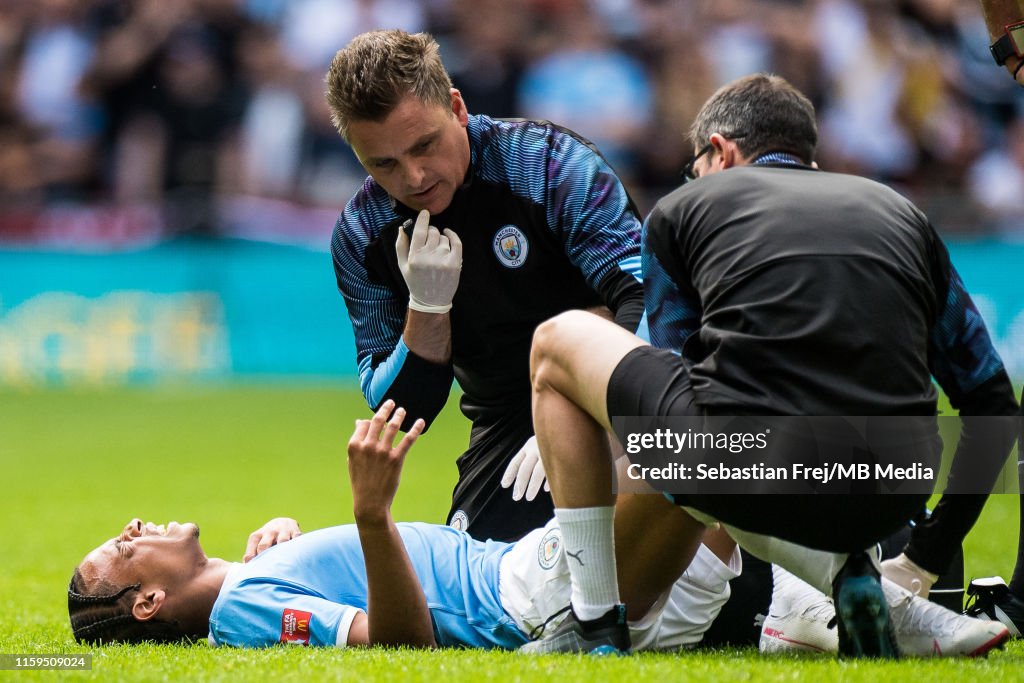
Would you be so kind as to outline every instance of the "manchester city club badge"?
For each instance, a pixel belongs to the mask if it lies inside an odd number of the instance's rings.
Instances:
[[[529,250],[529,244],[523,232],[514,225],[506,225],[496,233],[493,242],[493,247],[498,260],[505,266],[509,268],[519,268],[526,260]]]
[[[538,562],[543,569],[548,570],[555,566],[559,557],[561,548],[561,537],[559,529],[550,529],[543,537],[538,548]]]
[[[462,509],[456,511],[449,522],[449,526],[460,531],[464,531],[468,526],[469,521],[468,516]]]

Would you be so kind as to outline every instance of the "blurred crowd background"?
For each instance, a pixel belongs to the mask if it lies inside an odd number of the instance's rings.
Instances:
[[[130,244],[182,235],[236,236],[315,244],[325,249],[335,216],[366,176],[329,122],[322,80],[334,52],[358,33],[379,27],[431,32],[442,45],[442,56],[473,113],[552,119],[594,140],[612,161],[644,211],[679,182],[679,170],[693,152],[684,135],[700,105],[720,84],[749,73],[766,70],[783,75],[809,95],[818,109],[821,139],[818,161],[823,168],[862,174],[884,181],[915,199],[943,232],[1024,237],[1024,91],[990,60],[988,36],[975,0],[0,0],[0,243]]]

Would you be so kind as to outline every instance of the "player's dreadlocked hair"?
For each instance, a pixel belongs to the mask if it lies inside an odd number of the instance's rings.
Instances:
[[[196,635],[184,633],[179,622],[154,619],[139,621],[132,614],[134,594],[141,589],[140,582],[119,588],[103,580],[97,581],[92,590],[87,590],[81,573],[77,567],[68,586],[68,607],[72,630],[77,642],[95,644],[157,642],[177,642]]]

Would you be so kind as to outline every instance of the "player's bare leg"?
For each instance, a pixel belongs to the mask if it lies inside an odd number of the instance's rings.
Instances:
[[[587,650],[599,652],[629,649],[629,639],[616,576],[613,523],[615,497],[613,493],[614,467],[608,442],[610,423],[605,400],[611,375],[626,353],[646,343],[607,320],[586,312],[570,310],[544,323],[536,330],[531,355],[534,426],[561,530],[572,581],[572,615],[553,633],[525,648],[535,652]]]
[[[612,504],[613,465],[606,434],[611,430],[606,401],[609,380],[613,371],[628,352],[647,343],[599,316],[581,311],[569,311],[543,323],[535,332],[531,356],[531,377],[533,385],[533,415],[538,442],[556,506],[572,508]]]
[[[644,494],[620,494],[616,502],[614,526],[615,550],[619,591],[622,602],[627,606],[630,618],[636,619],[644,615],[659,597],[673,585],[689,565],[702,541],[721,559],[727,563],[736,543],[722,530],[710,530],[705,534],[705,526],[659,493]]]

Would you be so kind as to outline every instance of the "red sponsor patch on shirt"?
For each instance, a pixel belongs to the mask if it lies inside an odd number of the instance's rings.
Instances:
[[[300,644],[308,644],[310,637],[310,621],[312,616],[311,612],[307,612],[293,609],[284,609],[282,616],[281,633],[280,642],[290,642]]]

